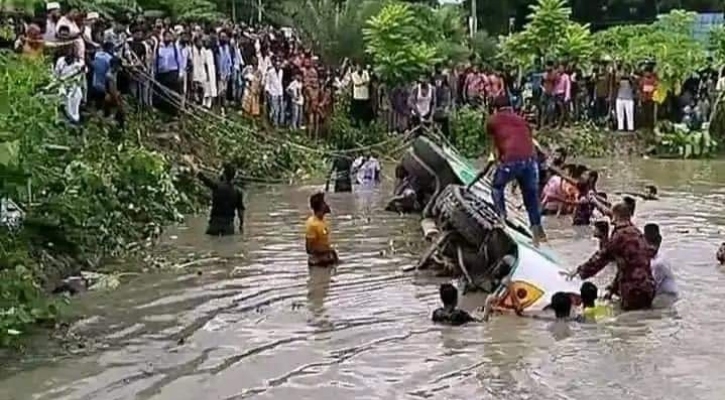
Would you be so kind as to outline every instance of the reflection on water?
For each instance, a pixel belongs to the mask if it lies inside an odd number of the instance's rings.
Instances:
[[[714,251],[723,238],[725,191],[725,164],[717,162],[642,161],[631,164],[617,161],[602,164],[603,188],[611,193],[656,184],[662,195],[662,201],[638,203],[637,223],[658,222],[664,235],[663,252],[670,258],[683,297],[673,307],[621,316],[611,323],[598,325],[563,325],[544,321],[507,317],[459,328],[435,326],[429,322],[430,314],[438,305],[438,278],[401,273],[401,269],[414,263],[422,248],[417,218],[381,213],[388,188],[351,194],[330,194],[333,235],[344,263],[335,269],[307,268],[302,239],[302,228],[312,187],[264,189],[250,193],[246,236],[214,239],[203,236],[204,218],[190,219],[188,227],[173,230],[159,251],[180,261],[217,256],[226,261],[143,276],[111,293],[92,293],[79,299],[75,305],[89,317],[76,329],[94,339],[91,346],[75,355],[56,358],[38,349],[19,364],[0,363],[0,399],[279,399],[520,399],[720,399],[725,388],[721,333],[725,328],[725,311],[719,301],[725,295],[724,272],[715,265]],[[596,246],[586,230],[574,230],[568,220],[546,220],[550,244],[570,268],[592,253]],[[481,305],[481,297],[466,296],[460,306],[471,311]],[[610,281],[612,270],[595,279],[602,288]]]
[[[327,268],[309,267],[309,276],[307,282],[308,293],[307,296],[308,308],[314,317],[318,318],[325,313],[324,303],[328,294],[331,280],[334,269],[332,268]]]

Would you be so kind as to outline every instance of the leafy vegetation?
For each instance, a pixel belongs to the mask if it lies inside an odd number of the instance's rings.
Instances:
[[[424,36],[425,32],[420,26],[420,22],[414,12],[412,6],[402,3],[389,3],[375,16],[367,22],[367,27],[363,30],[367,53],[371,55],[376,73],[387,83],[392,87],[408,84],[428,72],[432,65],[441,60],[434,45]]]
[[[725,26],[718,26],[713,29],[710,33],[708,40],[708,44],[707,49],[717,65],[725,65]]]
[[[703,130],[691,131],[685,126],[681,124],[674,124],[664,121],[660,123],[655,131],[657,145],[655,150],[657,155],[663,157],[674,157],[686,159],[691,158],[704,158],[714,156],[717,149],[718,143],[711,136],[707,129]]]
[[[588,25],[582,25],[570,20],[571,10],[566,0],[539,0],[536,4],[530,6],[531,11],[528,17],[528,22],[522,31],[500,38],[500,49],[499,58],[503,61],[514,64],[526,70],[540,64],[544,58],[552,60],[575,60],[588,61],[594,53],[594,42],[589,31]]]
[[[634,66],[647,60],[652,60],[657,63],[656,68],[660,82],[658,90],[679,94],[682,83],[694,72],[705,66],[707,56],[704,46],[693,37],[691,32],[695,17],[695,13],[675,10],[667,14],[659,16],[658,20],[652,24],[646,25],[635,25],[615,27],[598,33],[594,35],[601,53],[608,56],[621,63]]]
[[[382,1],[372,0],[347,0],[342,2],[335,0],[316,0],[304,1],[288,0],[282,3],[282,11],[272,18],[282,26],[294,26],[304,43],[310,46],[321,58],[324,62],[332,64],[340,64],[344,58],[360,62],[365,59],[362,31],[368,19],[379,12],[383,5]]]
[[[363,33],[366,51],[371,57],[377,74],[392,87],[407,84],[430,72],[433,65],[440,62],[460,62],[471,54],[467,45],[466,32],[459,8],[449,6],[434,8],[419,4],[415,5],[399,2],[388,2],[378,14],[369,19]]]
[[[11,198],[27,212],[22,227],[12,233],[3,227],[0,235],[2,286],[0,299],[0,344],[6,344],[33,323],[55,315],[54,303],[41,301],[41,287],[68,274],[97,263],[100,256],[110,257],[122,254],[130,243],[148,236],[165,224],[179,219],[186,199],[177,189],[165,156],[155,151],[125,143],[117,144],[108,140],[108,130],[102,125],[90,125],[84,133],[70,128],[60,121],[57,111],[58,98],[44,63],[28,61],[5,56],[0,59],[0,68],[5,72],[0,77],[0,173],[3,178],[0,187],[0,198]],[[47,263],[41,267],[40,259]]]
[[[469,106],[465,106],[456,110],[451,117],[450,134],[450,140],[452,145],[466,157],[475,159],[490,150],[490,141],[484,129],[486,117],[485,113],[481,109]]]

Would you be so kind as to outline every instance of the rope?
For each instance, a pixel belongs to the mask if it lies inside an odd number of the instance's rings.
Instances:
[[[402,140],[402,143],[386,153],[381,155],[382,158],[397,162],[391,155],[396,153],[409,146],[414,136],[419,129],[425,129],[434,136],[450,145],[449,141],[443,135],[429,128],[420,125],[406,131],[401,137],[394,137],[369,145],[363,145],[349,149],[334,151],[321,148],[314,148],[300,144],[284,138],[272,135],[261,135],[249,128],[249,133],[265,141],[275,141],[308,153],[318,154],[336,157],[340,156],[345,157],[351,154],[373,149]],[[186,102],[182,95],[170,89],[158,81],[142,67],[142,69],[128,70],[131,76],[137,78],[142,78],[151,85],[151,91],[178,108],[184,114],[198,121],[205,122],[200,114],[206,115],[218,121],[223,132],[230,133],[225,128],[226,124],[236,125],[234,121],[218,114],[193,102]],[[264,178],[247,177],[248,180],[257,180],[263,183],[284,183],[280,180],[274,181]],[[293,176],[297,173],[286,168],[277,162],[273,161],[276,166]],[[138,60],[134,53],[130,54]]]
[[[249,130],[252,134],[265,139],[271,139],[310,153],[316,153],[331,156],[343,156],[364,151],[383,146],[401,139],[397,137],[394,137],[372,144],[344,150],[331,150],[319,148],[314,148],[300,144],[278,136],[272,135],[267,136],[258,134],[253,130]],[[174,105],[179,105],[181,109],[186,108],[180,99],[184,100],[181,95],[169,89],[161,84],[150,75],[143,70],[137,70],[136,73],[144,78],[151,83],[153,87],[158,87],[171,97],[174,98]],[[187,102],[185,106],[190,107],[195,110],[207,115],[224,123],[234,123],[234,121],[211,111],[192,102]],[[409,136],[415,130],[407,130],[403,137]]]
[[[206,122],[203,117],[181,106],[181,102],[177,99],[181,96],[162,85],[158,85],[158,91],[155,84],[151,84],[151,90],[153,93],[158,95],[178,108],[183,113],[200,122]],[[275,163],[275,166],[291,176],[295,176],[295,171],[290,170],[278,162],[274,160],[271,162]],[[251,180],[254,179],[264,183],[276,183],[278,182],[273,182],[265,178],[247,177]],[[222,126],[220,130],[224,133],[231,133],[231,131],[227,130]],[[286,182],[281,180],[279,183]],[[131,77],[134,76],[132,71]],[[259,144],[263,146],[263,143]]]

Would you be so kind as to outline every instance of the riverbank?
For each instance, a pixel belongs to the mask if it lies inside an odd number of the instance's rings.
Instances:
[[[590,125],[575,125],[570,127],[556,128],[545,128],[535,132],[535,138],[542,146],[551,150],[560,147],[566,148],[573,157],[594,158],[641,156],[648,152],[657,145],[657,139],[652,133],[641,131],[626,133],[615,132]],[[451,119],[451,143],[465,156],[471,158],[477,158],[490,151],[491,143],[483,128],[485,124],[485,117],[479,110],[469,107],[464,107],[455,111]]]
[[[166,226],[181,221],[184,214],[196,211],[208,202],[209,194],[188,171],[180,159],[189,153],[212,174],[224,162],[231,162],[240,170],[240,185],[300,182],[322,174],[329,166],[328,156],[334,149],[367,146],[374,152],[382,154],[399,146],[399,141],[378,130],[351,129],[336,118],[333,122],[334,133],[323,140],[311,140],[303,133],[269,131],[239,117],[224,118],[212,113],[187,113],[175,123],[162,122],[154,111],[128,106],[128,127],[120,133],[114,125],[92,114],[81,126],[69,126],[57,108],[61,100],[44,61],[35,62],[9,55],[0,55],[0,68],[8,73],[1,75],[0,124],[0,198],[13,200],[25,214],[20,225],[8,224],[0,235],[0,347],[21,343],[23,337],[37,325],[52,326],[62,314],[65,298],[47,295],[60,287],[63,278],[80,275],[82,271],[115,273],[113,260],[133,259],[139,270],[157,267],[145,254]],[[117,285],[106,281],[100,287]],[[106,279],[91,275],[92,280]]]

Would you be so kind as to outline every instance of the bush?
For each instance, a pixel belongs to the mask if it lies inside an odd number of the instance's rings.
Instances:
[[[325,139],[326,144],[333,150],[342,151],[369,146],[376,147],[380,144],[390,139],[383,124],[376,120],[368,126],[357,127],[352,124],[349,113],[349,108],[351,96],[347,95],[336,97],[336,103],[330,126],[329,136]],[[379,151],[386,149],[375,149]]]
[[[465,106],[454,111],[451,117],[450,134],[450,140],[454,147],[456,147],[460,153],[466,157],[474,159],[490,151],[490,139],[485,131],[485,126],[486,114],[479,108],[469,106]]]
[[[0,198],[11,198],[25,210],[25,218],[19,229],[0,228],[0,345],[8,344],[26,333],[25,327],[43,319],[52,319],[56,314],[52,301],[43,306],[43,287],[51,288],[66,276],[97,267],[103,259],[126,255],[134,243],[158,234],[164,225],[181,220],[184,211],[191,210],[194,204],[180,189],[187,190],[192,179],[179,173],[180,169],[175,167],[178,149],[166,147],[154,142],[159,126],[152,120],[131,117],[129,132],[136,132],[138,136],[122,138],[120,143],[109,140],[109,127],[99,121],[87,121],[81,130],[68,126],[57,109],[61,101],[44,62],[33,62],[13,56],[0,56],[0,69],[6,72],[0,76]],[[190,147],[205,150],[241,165],[248,175],[270,177],[290,176],[314,165],[314,157],[307,155],[290,141],[280,137],[264,139],[248,125],[211,123],[206,121],[186,126],[179,134],[181,143],[196,140]]]

